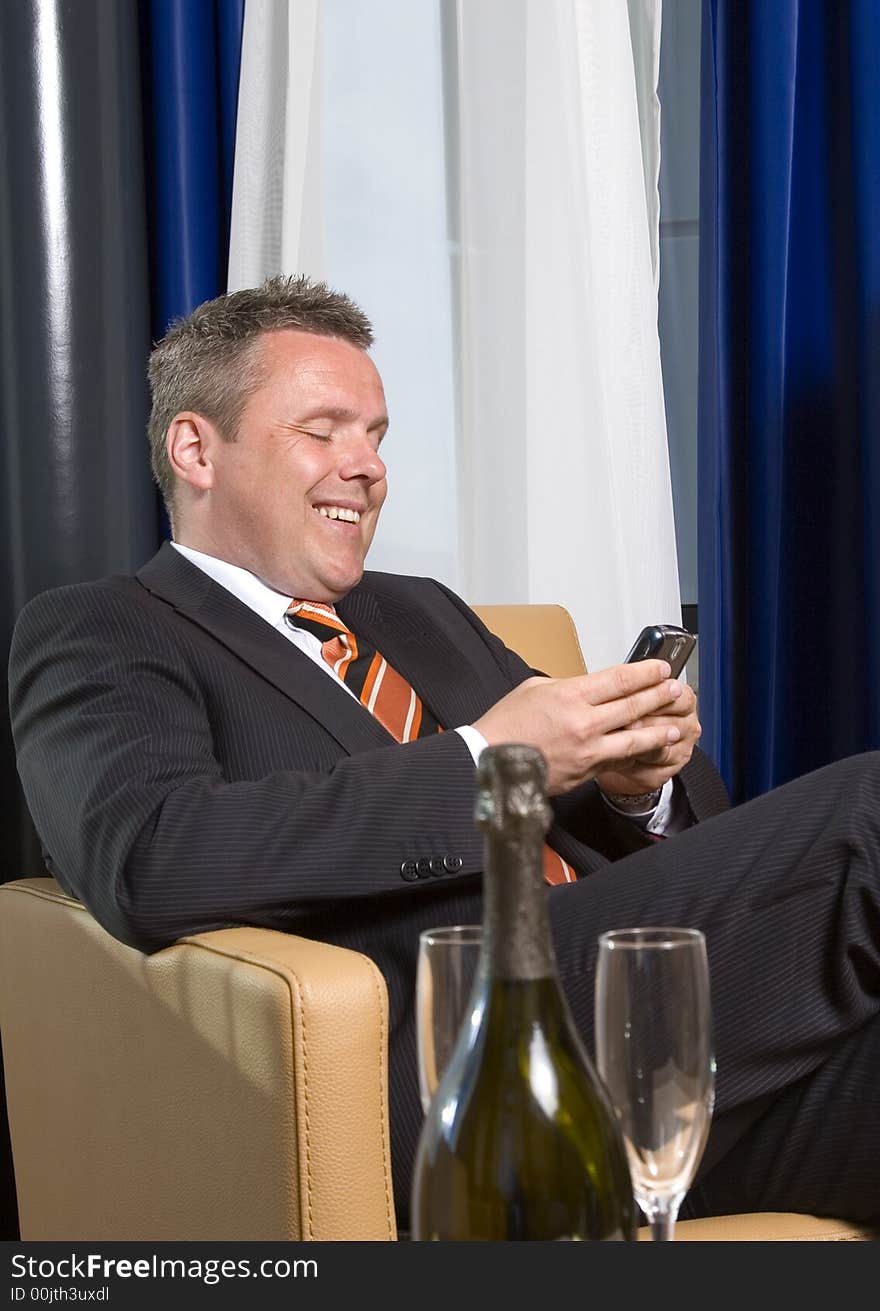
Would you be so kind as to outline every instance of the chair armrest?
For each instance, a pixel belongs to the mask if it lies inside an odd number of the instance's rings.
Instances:
[[[778,1212],[756,1212],[685,1220],[678,1222],[675,1231],[676,1240],[705,1241],[831,1241],[878,1240],[880,1233],[876,1228],[847,1221],[805,1214]],[[640,1241],[650,1240],[650,1230],[645,1226],[638,1231]]]
[[[270,930],[242,927],[195,935],[149,957],[116,941],[51,879],[27,879],[0,886],[0,1018],[22,1237],[26,1239],[205,1240],[394,1239],[396,1235],[391,1178],[387,1095],[387,992],[375,963],[356,952]]]

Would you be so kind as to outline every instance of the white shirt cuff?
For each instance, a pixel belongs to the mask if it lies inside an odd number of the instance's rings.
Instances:
[[[460,735],[466,744],[473,759],[473,763],[477,766],[481,752],[487,748],[488,744],[486,740],[480,732],[471,726],[467,725],[459,727],[453,730]]]
[[[652,815],[645,826],[648,832],[659,834],[663,834],[667,831],[672,812],[673,780],[669,779],[662,787],[658,803]]]

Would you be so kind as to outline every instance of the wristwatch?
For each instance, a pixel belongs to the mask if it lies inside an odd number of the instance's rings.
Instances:
[[[637,794],[628,794],[612,793],[603,791],[603,795],[615,808],[635,814],[643,814],[653,809],[658,805],[661,793],[661,788],[653,791]]]

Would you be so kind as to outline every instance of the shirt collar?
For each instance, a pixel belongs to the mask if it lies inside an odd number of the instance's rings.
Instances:
[[[172,541],[171,545],[186,558],[255,612],[273,627],[281,626],[292,598],[281,594],[268,586],[254,574],[243,568]]]

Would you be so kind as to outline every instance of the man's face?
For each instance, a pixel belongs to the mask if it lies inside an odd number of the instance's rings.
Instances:
[[[335,602],[359,582],[386,492],[385,467],[377,451],[388,425],[382,382],[367,353],[346,341],[292,330],[267,333],[258,344],[267,378],[246,404],[235,443],[212,443],[213,475],[203,522],[211,541],[201,549],[248,569],[277,591],[302,599]]]

